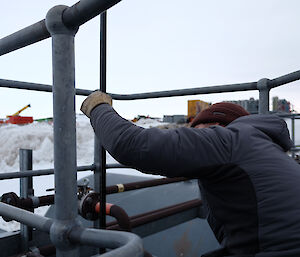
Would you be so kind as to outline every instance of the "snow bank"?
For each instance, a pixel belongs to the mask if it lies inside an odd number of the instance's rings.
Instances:
[[[0,126],[0,173],[15,172],[19,170],[19,148],[33,149],[33,169],[44,169],[53,168],[53,124],[50,122],[34,122],[34,123],[22,126],[10,124]],[[93,164],[94,147],[94,133],[88,118],[83,115],[77,115],[76,120],[77,146],[77,166]],[[34,177],[33,181],[34,185],[35,195],[40,196],[50,193],[45,190],[54,187],[54,175],[46,176]],[[19,196],[19,179],[5,180],[0,181],[0,195],[9,192],[16,192]],[[0,218],[0,228],[9,231],[14,231],[19,229],[19,223],[13,221],[7,223]],[[141,119],[135,124],[147,128],[163,124],[157,120],[147,119]],[[108,172],[147,176],[152,175],[145,175],[137,171],[130,169],[115,169]],[[49,207],[42,207],[35,210],[37,214],[43,215]],[[78,179],[92,173],[91,171],[78,173]],[[116,161],[107,153],[107,163],[115,163]]]

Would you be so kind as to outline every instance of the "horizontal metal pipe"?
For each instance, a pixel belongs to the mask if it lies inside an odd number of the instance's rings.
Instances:
[[[244,91],[251,90],[256,90],[256,82],[250,82],[248,83],[232,84],[226,85],[222,85],[207,87],[201,87],[195,88],[174,90],[143,93],[133,94],[117,94],[107,93],[115,100],[135,100],[166,97],[191,95],[202,94],[220,93],[225,92],[232,92],[246,90]],[[0,87],[5,87],[10,88],[31,90],[48,92],[52,92],[52,86],[43,84],[25,82],[9,80],[0,79]],[[93,90],[76,89],[76,95],[82,95],[86,96],[93,92]]]
[[[32,198],[21,198],[20,201],[20,206],[17,206],[23,209],[36,208],[43,206],[51,205],[54,204],[54,195],[44,195],[46,196],[42,196],[36,197],[38,201],[38,204],[34,203],[34,202]]]
[[[5,54],[32,44],[38,42],[42,40],[50,37],[50,35],[47,29],[45,24],[45,20],[42,20],[38,22],[27,27],[12,34],[1,39],[0,40],[0,56]]]
[[[141,239],[137,236],[133,234],[128,232],[100,230],[96,229],[84,229],[80,227],[74,227],[69,234],[69,238],[72,243],[76,243],[93,246],[103,248],[115,249],[106,253],[102,254],[101,257],[115,257],[115,256],[126,257],[138,256],[143,257],[143,250],[142,243]],[[100,257],[100,255],[96,255],[96,256]]]
[[[274,88],[282,85],[296,81],[300,79],[300,70],[293,72],[279,77],[271,80],[268,83],[268,85],[271,87],[269,88]]]
[[[188,178],[178,177],[180,178],[167,178],[148,180],[135,182],[123,184],[119,184],[106,187],[106,194],[112,194],[117,193],[134,190],[151,187],[167,184],[179,182],[189,180]]]
[[[141,239],[137,236],[133,234],[126,232],[120,232],[110,231],[91,229],[84,229],[80,227],[73,227],[69,234],[69,238],[72,243],[86,244],[89,245],[99,247],[114,249],[116,249],[100,256],[105,257],[120,256],[124,257],[139,256],[143,256],[143,249]],[[45,217],[37,215],[32,213],[0,202],[0,215],[10,218],[42,231],[49,233],[53,220]]]
[[[71,27],[75,27],[79,26],[121,1],[122,0],[81,0],[72,6],[66,9],[63,14],[63,20],[66,26]],[[13,51],[35,43],[50,37],[50,34],[47,29],[45,23],[45,19],[40,21],[16,32],[1,39],[0,40],[0,56]]]
[[[247,83],[233,84],[216,86],[206,87],[202,87],[186,89],[173,90],[165,91],[161,91],[145,93],[131,94],[126,95],[114,94],[110,94],[113,99],[116,100],[135,100],[142,99],[159,98],[166,97],[183,96],[188,95],[207,94],[227,92],[244,91],[252,90],[256,90],[257,88],[257,83],[255,82],[251,82]]]
[[[37,229],[48,233],[53,222],[53,220],[45,217],[43,216],[37,215],[30,212],[10,205],[0,202],[0,215],[17,221]]]
[[[186,202],[170,206],[156,210],[140,214],[133,216],[130,217],[131,227],[134,228],[153,221],[184,211],[195,207],[199,207],[202,203],[202,201],[198,199],[194,199]],[[119,228],[116,221],[107,224],[107,229],[109,229],[114,230]]]
[[[0,176],[0,180],[10,179],[17,178],[33,176],[37,176],[48,175],[54,174],[54,169],[44,169],[42,170],[29,170],[18,172],[1,173]],[[79,172],[83,171],[92,170],[94,169],[94,165],[88,165],[86,166],[81,166],[77,167],[77,171]]]
[[[195,88],[174,90],[143,93],[131,94],[119,94],[107,93],[115,100],[136,100],[156,98],[169,97],[191,95],[230,92],[242,91],[257,90],[257,82],[250,82],[248,83],[232,84],[226,85],[222,85],[207,87],[201,87]],[[0,87],[31,90],[37,91],[52,92],[52,86],[50,85],[34,83],[17,81],[11,80],[0,79]],[[292,73],[273,79],[268,82],[271,88],[277,87],[300,79],[300,71]],[[76,95],[88,96],[95,90],[76,89]],[[108,164],[107,168],[120,168],[121,166],[114,167],[115,164]]]
[[[48,92],[52,92],[52,86],[50,85],[34,83],[18,81],[10,80],[0,79],[0,87],[10,88],[19,89],[30,90]],[[76,95],[80,95],[87,96],[93,92],[94,91],[82,89],[76,89]]]
[[[151,187],[167,184],[180,182],[183,181],[190,180],[187,178],[161,178],[163,179],[158,179],[141,181],[124,184],[121,184],[109,186],[106,187],[106,194],[112,194],[117,193],[134,190]],[[36,205],[31,197],[27,198],[21,198],[20,201],[20,208],[35,208],[43,206],[50,205],[54,204],[54,195],[44,195],[46,196],[41,196],[37,197],[38,200],[38,204]]]
[[[81,0],[72,6],[66,9],[63,14],[63,20],[64,24],[68,27],[76,27],[81,25],[108,9],[110,8],[121,1],[122,0]]]
[[[106,169],[117,168],[131,168],[127,166],[119,163],[113,163],[111,164],[106,164]]]

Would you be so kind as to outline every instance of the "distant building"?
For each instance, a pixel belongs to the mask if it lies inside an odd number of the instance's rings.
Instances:
[[[277,96],[272,98],[273,102],[272,100],[273,110],[273,112],[279,112],[290,113],[291,111],[291,106],[290,102],[285,99],[279,99]]]
[[[164,115],[163,118],[163,122],[174,123],[186,123],[187,117],[186,115]]]
[[[291,111],[291,106],[290,102],[285,99],[279,99],[277,96],[272,98],[272,107],[273,107],[272,111],[275,112],[279,112],[290,113]],[[253,114],[258,113],[259,107],[259,100],[255,100],[254,98],[250,98],[249,100],[229,101],[226,102],[229,102],[234,103],[239,105],[241,106],[250,113]]]
[[[255,100],[255,99],[251,97],[249,100],[245,100],[231,101],[227,101],[225,102],[229,102],[240,105],[241,106],[250,113],[253,114],[254,114],[258,113],[259,101],[260,100]]]

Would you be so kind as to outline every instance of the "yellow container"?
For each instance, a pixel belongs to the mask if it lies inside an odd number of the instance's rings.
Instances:
[[[207,108],[210,106],[210,103],[204,102],[206,101],[198,100],[188,100],[188,119],[190,118],[194,118],[198,113]]]

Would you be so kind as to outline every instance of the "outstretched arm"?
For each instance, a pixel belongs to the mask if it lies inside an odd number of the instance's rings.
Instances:
[[[119,162],[147,173],[158,174],[173,177],[177,176],[194,177],[198,177],[205,176],[205,173],[210,171],[218,166],[228,163],[231,157],[230,142],[230,136],[226,129],[218,126],[211,128],[204,129],[188,128],[183,128],[164,130],[155,128],[145,129],[137,126],[119,116],[109,104],[102,104],[95,107],[90,113],[91,123],[97,136],[100,140],[104,148]]]

